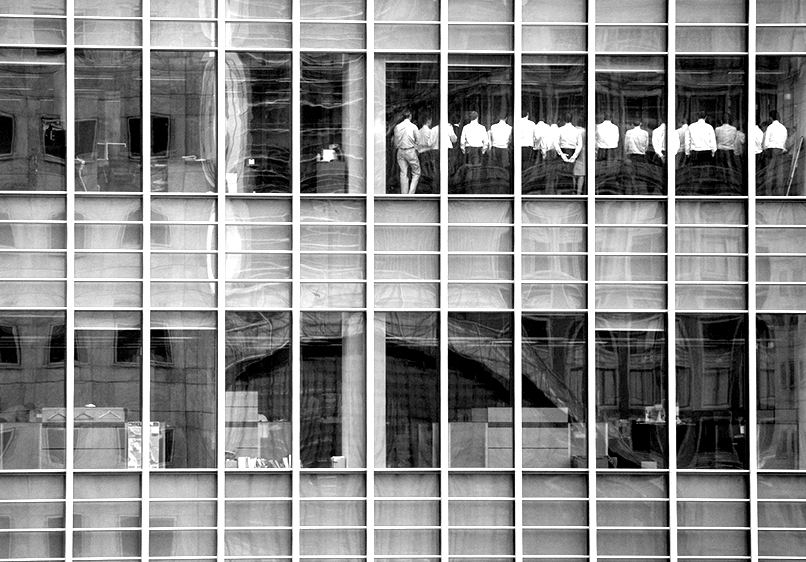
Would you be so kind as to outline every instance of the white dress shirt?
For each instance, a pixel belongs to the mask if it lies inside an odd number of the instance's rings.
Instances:
[[[576,159],[582,149],[582,135],[581,130],[576,128],[572,123],[565,123],[562,127],[558,128],[555,145],[557,153],[564,157],[566,156],[561,149],[574,149],[574,154],[568,158],[572,161]]]
[[[394,146],[399,149],[406,149],[415,148],[417,144],[417,140],[419,132],[416,126],[408,119],[406,119],[394,127]]]
[[[718,150],[728,150],[732,151],[735,150],[735,146],[737,135],[737,128],[727,123],[725,123],[715,129],[715,133]]]
[[[424,124],[419,131],[417,150],[421,153],[430,150],[434,150],[438,149],[438,127],[431,128]]]
[[[478,120],[474,120],[465,125],[462,130],[461,135],[460,146],[463,152],[465,151],[467,147],[481,148],[484,153],[489,145],[488,134],[486,128],[482,125],[478,123]]]
[[[499,148],[508,149],[510,144],[512,135],[512,126],[508,124],[503,120],[500,120],[499,122],[492,125],[489,132],[490,145],[495,148]]]
[[[643,155],[645,154],[649,144],[649,133],[638,125],[627,131],[625,135],[625,152],[628,154],[636,154]]]
[[[703,119],[699,119],[698,121],[689,125],[685,139],[685,149],[687,155],[691,152],[710,151],[715,154],[717,148],[714,128]]]
[[[544,157],[548,150],[553,148],[553,134],[549,125],[541,120],[536,123],[533,134],[533,147],[536,149],[541,151]]]
[[[618,126],[613,123],[609,120],[605,120],[596,126],[596,144],[597,148],[610,149],[614,149],[618,147],[620,137]]]
[[[661,123],[658,127],[653,130],[651,138],[652,147],[656,154],[663,157],[666,149],[666,123]]]
[[[769,124],[764,134],[762,147],[765,149],[784,149],[787,138],[787,132],[786,127],[777,120],[775,120]]]
[[[524,147],[532,147],[535,145],[533,141],[534,137],[535,122],[531,121],[528,117],[523,117],[518,121],[519,139],[519,146]]]

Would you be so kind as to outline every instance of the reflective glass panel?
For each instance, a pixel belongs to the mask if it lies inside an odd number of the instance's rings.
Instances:
[[[614,468],[631,469],[666,468],[667,448],[666,344],[664,317],[657,314],[611,314],[597,316],[596,344],[597,436],[597,459],[603,459],[602,465]]]
[[[586,450],[587,412],[587,390],[586,323],[584,315],[549,315],[525,314],[522,319],[523,412],[522,417],[523,466],[530,468],[566,468],[587,466]]]
[[[752,143],[756,164],[756,194],[761,195],[788,196],[806,194],[806,166],[802,165],[803,136],[801,132],[806,126],[795,102],[806,79],[806,57],[759,56],[757,60],[756,87],[756,96],[758,112],[756,116],[757,123],[752,127]]]
[[[226,316],[226,434],[227,468],[290,468],[291,438],[291,315],[284,312],[228,312]]]
[[[585,194],[587,190],[586,180],[587,176],[586,123],[586,67],[584,57],[566,56],[532,56],[523,56],[522,73],[522,114],[516,125],[515,136],[517,138],[522,166],[523,194]]]
[[[386,125],[375,129],[375,193],[439,193],[440,163],[440,132],[447,136],[444,143],[451,149],[459,142],[449,122],[441,123],[439,111],[439,63],[437,55],[378,55],[375,59],[375,75],[377,81],[384,80],[375,88],[375,121]]]
[[[65,187],[66,125],[66,82],[64,53],[56,50],[38,49],[4,49],[5,55],[0,63],[0,190],[7,191],[35,190],[40,191],[63,191]]]
[[[596,87],[596,194],[628,195],[666,194],[666,85],[665,60],[660,57],[639,57],[633,56],[609,57],[599,56],[597,60]]]
[[[0,406],[0,469],[25,469],[64,468],[65,374],[66,348],[65,314],[61,312],[38,311],[20,312],[3,311],[0,315],[0,367],[2,386]]]
[[[513,131],[512,124],[513,78],[511,57],[502,55],[456,55],[449,56],[448,84],[449,96],[449,118],[453,134],[458,140],[458,145],[449,148],[449,193],[488,194],[507,194],[512,192],[512,167]]]
[[[747,390],[748,381],[746,357],[746,324],[744,315],[719,315],[677,314],[676,323],[677,409],[675,422],[677,426],[677,468],[730,469],[748,469],[746,425],[748,417]]]
[[[365,61],[363,56],[357,54],[303,53],[301,60],[301,190],[305,193],[363,193],[365,189],[365,159],[366,127],[364,107],[365,85]]]
[[[800,359],[806,349],[802,335],[806,325],[806,314],[764,314],[757,317],[757,394],[759,450],[758,457],[758,469],[806,469],[806,432],[803,428],[806,420],[806,379]]]
[[[156,447],[152,454],[156,456],[158,466],[166,468],[211,468],[215,466],[216,450],[216,335],[215,329],[199,329],[198,323],[211,323],[214,318],[199,314],[200,322],[188,323],[188,316],[177,313],[164,313],[152,316],[151,341],[151,421],[159,425],[151,428],[151,432],[159,434],[156,439],[152,437],[152,449]]]
[[[676,147],[676,190],[678,195],[742,195],[746,193],[746,152],[748,124],[744,122],[747,102],[746,67],[746,57],[711,56],[707,57],[688,57],[678,56],[676,60],[676,105],[675,114],[677,138],[670,135],[670,148]]]
[[[75,119],[76,191],[142,191],[142,147],[141,105],[142,101],[141,53],[137,51],[93,50],[77,49],[75,57],[75,82],[76,114]]]
[[[376,427],[387,429],[375,437],[375,466],[394,468],[439,467],[439,401],[440,391],[439,368],[439,314],[409,312],[405,313],[380,313],[375,315],[375,407]]]
[[[300,454],[303,467],[318,468],[360,468],[366,466],[365,334],[365,322],[363,313],[321,312],[301,313],[301,401]]]
[[[217,66],[215,56],[207,52],[153,51],[151,58],[151,190],[161,192],[216,192],[216,86]]]
[[[512,316],[508,313],[457,313],[449,313],[448,323],[449,333],[448,353],[449,377],[450,467],[455,468],[485,467],[500,468],[511,467],[513,462],[513,436],[512,413],[513,398],[512,371]]]
[[[84,313],[76,314],[75,348],[79,351],[75,365],[74,410],[75,435],[74,442],[74,467],[96,469],[142,468],[141,375],[142,346],[139,313]]]
[[[229,53],[226,57],[226,137],[227,151],[226,192],[234,193],[290,192],[291,122],[290,55],[274,53]]]

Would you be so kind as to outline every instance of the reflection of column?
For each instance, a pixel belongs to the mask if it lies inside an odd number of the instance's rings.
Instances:
[[[796,394],[795,398],[797,411],[797,438],[798,442],[797,451],[797,462],[794,468],[801,469],[806,468],[806,319],[799,315],[797,323],[797,328],[795,348],[795,360],[796,370],[795,374]]]
[[[365,193],[364,179],[365,153],[364,137],[365,133],[364,104],[364,56],[354,57],[350,55],[344,55],[345,66],[342,77],[343,84],[342,107],[342,137],[343,151],[347,164],[348,182],[347,193]]]
[[[386,158],[387,146],[386,133],[389,125],[386,121],[386,85],[385,81],[386,75],[386,61],[381,57],[376,57],[374,63],[374,94],[375,98],[374,109],[374,164],[373,177],[374,193],[386,193]]]
[[[387,313],[376,313],[374,320],[374,366],[373,370],[375,375],[374,386],[374,445],[374,467],[379,468],[387,467],[386,458],[386,386],[386,355]]]
[[[365,349],[362,313],[343,313],[342,318],[342,394],[341,398],[342,434],[342,453],[346,458],[346,468],[360,468],[365,467],[366,461],[365,454],[366,432],[365,367]]]

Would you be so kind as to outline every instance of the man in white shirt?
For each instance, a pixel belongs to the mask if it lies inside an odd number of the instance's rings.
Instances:
[[[404,119],[394,127],[394,135],[393,140],[396,151],[396,158],[400,173],[401,194],[412,194],[416,192],[417,185],[420,179],[421,171],[417,150],[418,138],[419,132],[416,126],[411,121],[412,113],[408,110],[404,110],[403,115]],[[409,185],[408,171],[411,170],[411,182]]]
[[[646,153],[649,146],[649,133],[641,127],[642,123],[640,119],[634,119],[632,122],[632,128],[627,130],[625,134],[624,147],[626,159],[622,170],[624,179],[623,189],[626,194],[648,193],[646,178]]]
[[[717,149],[715,133],[714,128],[706,122],[707,115],[705,111],[700,111],[696,122],[691,124],[686,132],[685,143],[685,149],[686,155],[690,157],[692,166],[702,166],[711,164]]]
[[[788,135],[787,129],[779,120],[779,113],[775,110],[768,112],[771,120],[764,133],[762,144],[764,159],[764,186],[762,195],[784,195],[785,185],[788,169],[787,163],[784,157],[786,143]]]
[[[737,155],[738,129],[731,124],[732,118],[728,113],[722,116],[722,122],[720,126],[715,129],[715,133],[717,148],[715,163],[719,170],[724,175],[727,184],[731,189],[731,191],[742,191],[741,172]]]
[[[563,192],[568,193],[576,193],[576,188],[573,171],[575,162],[583,148],[582,132],[573,125],[573,117],[571,113],[566,113],[563,117],[564,124],[558,128],[556,137],[555,150],[556,154],[561,158],[564,164],[559,170],[559,185],[556,187]],[[553,186],[549,185],[546,190],[550,193]]]
[[[432,123],[432,118],[426,113],[422,118],[423,124],[419,131],[417,149],[421,167],[421,179],[425,178],[430,186],[435,187],[439,180],[438,163],[439,165],[439,126],[431,127]]]
[[[666,156],[666,124],[663,122],[651,132],[651,144],[655,153],[660,160],[661,164],[665,162]]]
[[[492,165],[507,169],[511,168],[511,163],[510,151],[512,143],[512,126],[507,123],[505,115],[500,115],[497,123],[493,124],[490,128],[489,134],[490,148],[490,160]]]
[[[519,145],[521,149],[522,168],[524,171],[531,167],[533,163],[534,146],[533,137],[536,124],[529,117],[529,113],[525,110],[518,124]]]
[[[620,134],[618,127],[612,121],[612,113],[608,111],[604,115],[603,121],[597,125],[595,130],[597,153],[596,158],[600,161],[612,162],[617,159],[617,151],[619,142]]]
[[[468,115],[469,122],[462,128],[460,139],[460,147],[463,153],[466,157],[466,163],[471,166],[481,166],[481,157],[487,152],[489,145],[488,133],[485,127],[478,122],[479,114],[475,111],[471,111]]]

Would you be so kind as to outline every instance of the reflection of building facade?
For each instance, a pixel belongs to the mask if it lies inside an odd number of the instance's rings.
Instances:
[[[802,150],[806,100],[806,4],[800,0],[676,1],[409,0],[120,2],[25,0],[0,9],[0,560],[297,561],[756,561],[806,560],[806,246],[806,164]],[[410,134],[405,145],[394,137],[403,122]]]

